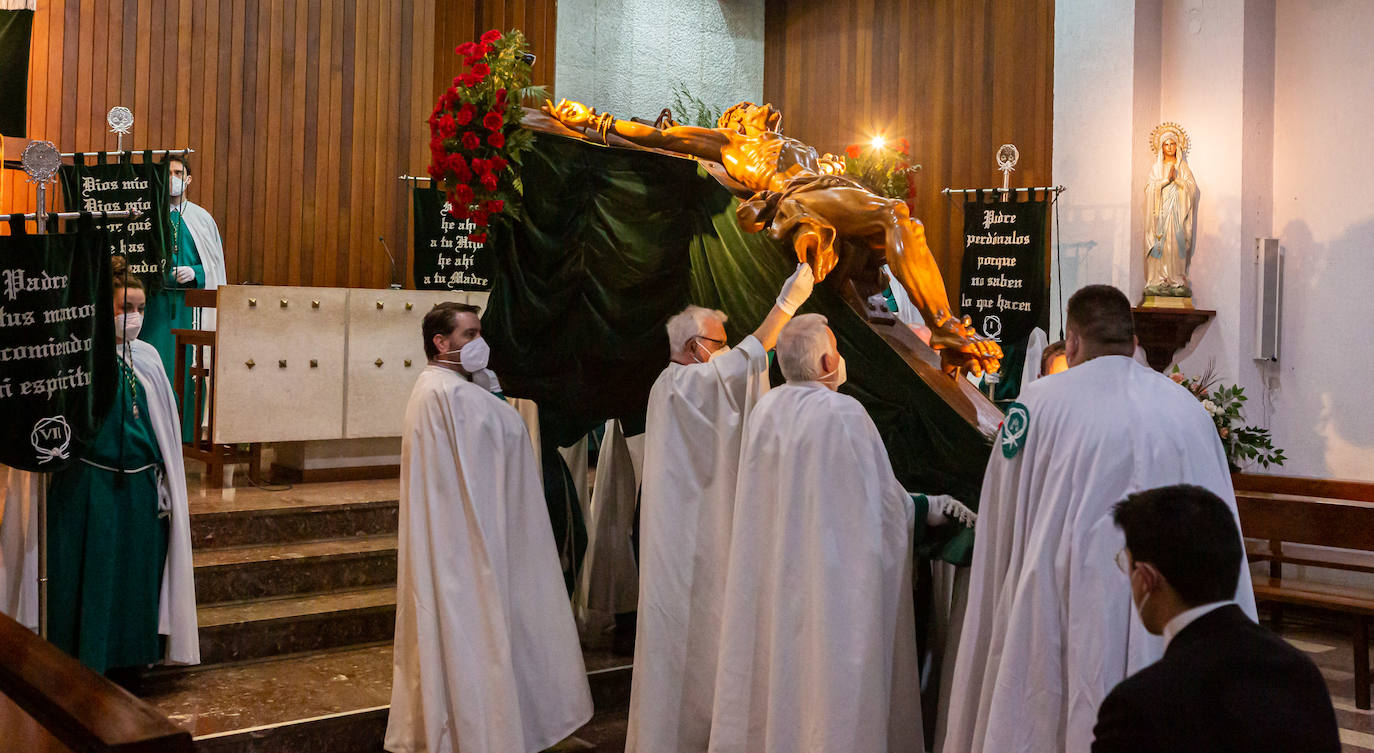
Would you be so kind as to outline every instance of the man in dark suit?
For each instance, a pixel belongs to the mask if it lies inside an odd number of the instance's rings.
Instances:
[[[1249,620],[1233,601],[1242,553],[1236,523],[1229,509],[1218,497],[1201,487],[1182,485],[1154,489],[1131,495],[1113,509],[1114,522],[1125,533],[1126,545],[1116,560],[1130,578],[1132,595],[1143,624],[1151,633],[1165,636],[1165,657],[1120,683],[1103,701],[1096,726],[1092,753],[1220,753],[1230,751],[1250,753],[1338,753],[1341,749],[1333,707],[1323,679],[1312,661],[1271,632]]]

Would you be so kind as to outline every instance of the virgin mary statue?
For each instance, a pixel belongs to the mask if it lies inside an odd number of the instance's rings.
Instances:
[[[1146,296],[1163,297],[1191,297],[1191,289],[1188,274],[1194,243],[1194,212],[1198,190],[1186,158],[1189,142],[1186,132],[1175,123],[1163,123],[1151,134],[1151,146],[1156,156],[1145,190],[1146,219],[1145,248]]]

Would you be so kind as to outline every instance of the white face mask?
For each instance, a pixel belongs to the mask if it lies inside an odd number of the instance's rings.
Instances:
[[[459,351],[461,365],[464,370],[470,373],[474,373],[486,368],[489,360],[490,348],[484,339],[479,336],[465,344]]]
[[[436,363],[452,366],[459,366],[464,371],[470,374],[477,372],[487,367],[490,350],[484,339],[479,336],[465,344],[456,351],[452,350],[444,351],[434,359]],[[459,355],[457,359],[444,357],[456,354]]]
[[[731,349],[729,345],[724,345],[720,348],[714,351],[710,351],[704,361],[698,354],[699,352],[706,351],[706,347],[702,344],[700,340],[695,340],[691,357],[699,363],[707,363],[717,357],[728,353]]]
[[[839,387],[847,381],[846,363],[844,357],[839,355],[839,363],[835,369],[820,377],[819,381],[833,390],[838,390]]]
[[[185,181],[182,177],[174,176],[170,178],[169,193],[172,197],[180,197],[183,193],[185,189]]]
[[[134,312],[125,314],[119,314],[114,317],[115,335],[117,339],[121,339],[125,342],[131,342],[137,338],[140,332],[144,316],[140,313]]]

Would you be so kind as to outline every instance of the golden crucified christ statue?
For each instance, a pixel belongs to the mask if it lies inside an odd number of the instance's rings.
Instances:
[[[565,100],[554,106],[545,105],[546,112],[572,129],[594,128],[604,143],[611,133],[631,143],[719,162],[729,176],[754,193],[739,205],[736,215],[746,232],[766,230],[773,239],[790,241],[800,261],[810,263],[818,282],[837,266],[843,239],[884,252],[893,273],[932,330],[930,345],[938,351],[947,373],[963,368],[977,374],[998,369],[1002,353],[996,342],[977,336],[968,320],[953,316],[942,277],[927,244],[922,223],[911,217],[905,202],[880,196],[843,174],[843,162],[831,155],[820,156],[815,148],[777,132],[781,114],[771,106],[743,102],[725,111],[715,129],[678,125],[662,128],[600,114],[582,104]]]

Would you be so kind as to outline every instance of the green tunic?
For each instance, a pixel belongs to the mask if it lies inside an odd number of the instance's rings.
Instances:
[[[139,339],[154,345],[162,358],[165,371],[174,381],[176,346],[172,329],[190,329],[194,327],[194,309],[185,305],[184,291],[188,289],[203,289],[205,285],[205,270],[191,233],[184,222],[180,212],[173,211],[171,215],[172,238],[175,242],[173,258],[167,272],[162,281],[163,288],[148,295],[143,327]],[[183,376],[185,392],[180,409],[183,441],[189,441],[194,427],[200,417],[191,418],[194,398],[189,372],[191,361],[190,348],[187,348],[186,365]],[[195,281],[182,284],[176,280],[174,268],[180,266],[191,267],[195,273]]]
[[[118,359],[118,393],[111,411],[82,458],[52,477],[48,495],[48,597],[49,641],[96,671],[149,664],[161,659],[161,643],[158,632],[159,597],[167,549],[168,519],[159,515],[157,478],[162,464],[144,389],[123,359]]]

